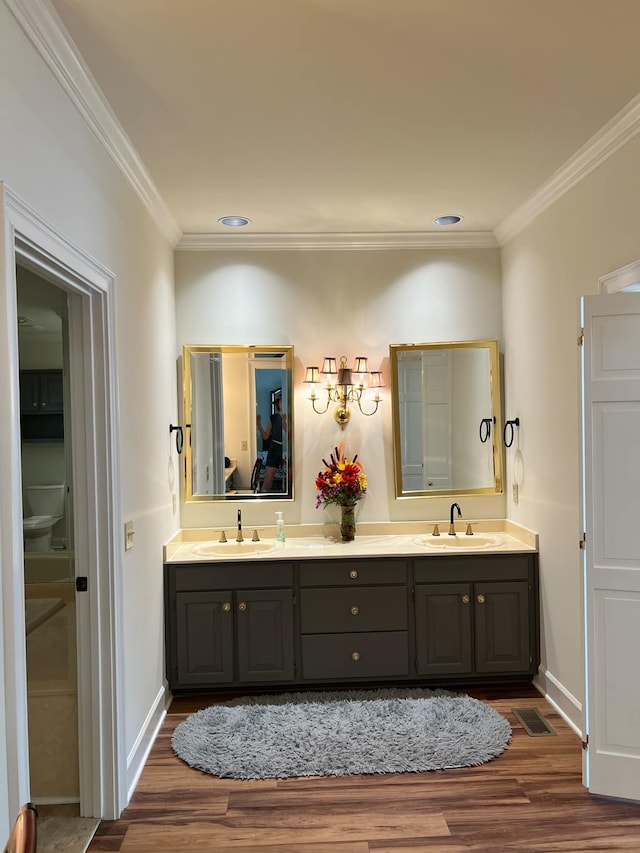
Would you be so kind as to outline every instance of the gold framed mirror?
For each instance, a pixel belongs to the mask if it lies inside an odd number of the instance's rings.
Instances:
[[[221,500],[252,500],[258,498],[293,501],[293,475],[294,453],[293,430],[293,346],[230,346],[184,345],[182,354],[183,416],[185,428],[184,455],[184,498],[186,502]]]
[[[493,340],[436,343],[396,344],[390,346],[394,450],[395,489],[397,498],[445,495],[497,495],[503,491],[501,389],[498,341]]]

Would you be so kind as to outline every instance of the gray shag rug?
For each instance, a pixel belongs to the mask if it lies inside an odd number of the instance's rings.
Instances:
[[[313,776],[331,776],[432,771],[484,764],[502,753],[509,743],[512,731],[508,720],[488,705],[467,695],[438,690],[418,689],[383,689],[370,691],[344,691],[292,693],[273,696],[246,697],[210,706],[191,715],[176,727],[172,739],[172,746],[176,754],[190,766],[221,778],[259,779]]]

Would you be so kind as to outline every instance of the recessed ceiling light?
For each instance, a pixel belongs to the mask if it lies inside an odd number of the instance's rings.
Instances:
[[[433,220],[435,224],[443,226],[448,226],[457,224],[462,221],[462,217],[458,215],[444,215],[438,217]]]
[[[240,227],[245,226],[249,224],[251,220],[245,217],[241,216],[226,216],[217,220],[223,225],[231,227]]]

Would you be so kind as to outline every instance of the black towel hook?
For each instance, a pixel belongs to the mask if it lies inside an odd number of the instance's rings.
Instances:
[[[184,435],[182,426],[170,424],[170,429],[169,427],[170,434],[175,431],[176,433],[176,450],[179,456],[182,453],[184,441]]]
[[[479,438],[482,443],[486,443],[489,439],[491,435],[491,425],[496,423],[496,418],[495,417],[491,418],[485,418],[481,419],[479,429]]]
[[[505,422],[503,433],[503,439],[505,447],[510,448],[513,443],[515,431],[514,430],[514,426],[519,428],[520,424],[520,420],[517,416],[515,419],[509,420]]]

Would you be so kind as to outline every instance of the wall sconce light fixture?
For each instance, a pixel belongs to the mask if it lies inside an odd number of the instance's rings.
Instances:
[[[321,371],[317,366],[307,367],[304,382],[312,386],[310,397],[313,409],[318,414],[325,414],[332,402],[337,404],[333,417],[343,429],[352,417],[348,403],[356,404],[363,415],[370,416],[376,413],[381,401],[379,391],[384,385],[381,371],[369,371],[367,358],[362,356],[356,357],[353,369],[347,367],[347,357],[342,355],[338,369],[335,357],[325,357]],[[324,378],[324,389],[327,395],[326,406],[322,409],[315,408],[317,397],[314,386],[321,381],[321,374]],[[364,391],[372,389],[376,392],[373,398],[374,407],[372,411],[364,411],[363,406]]]

